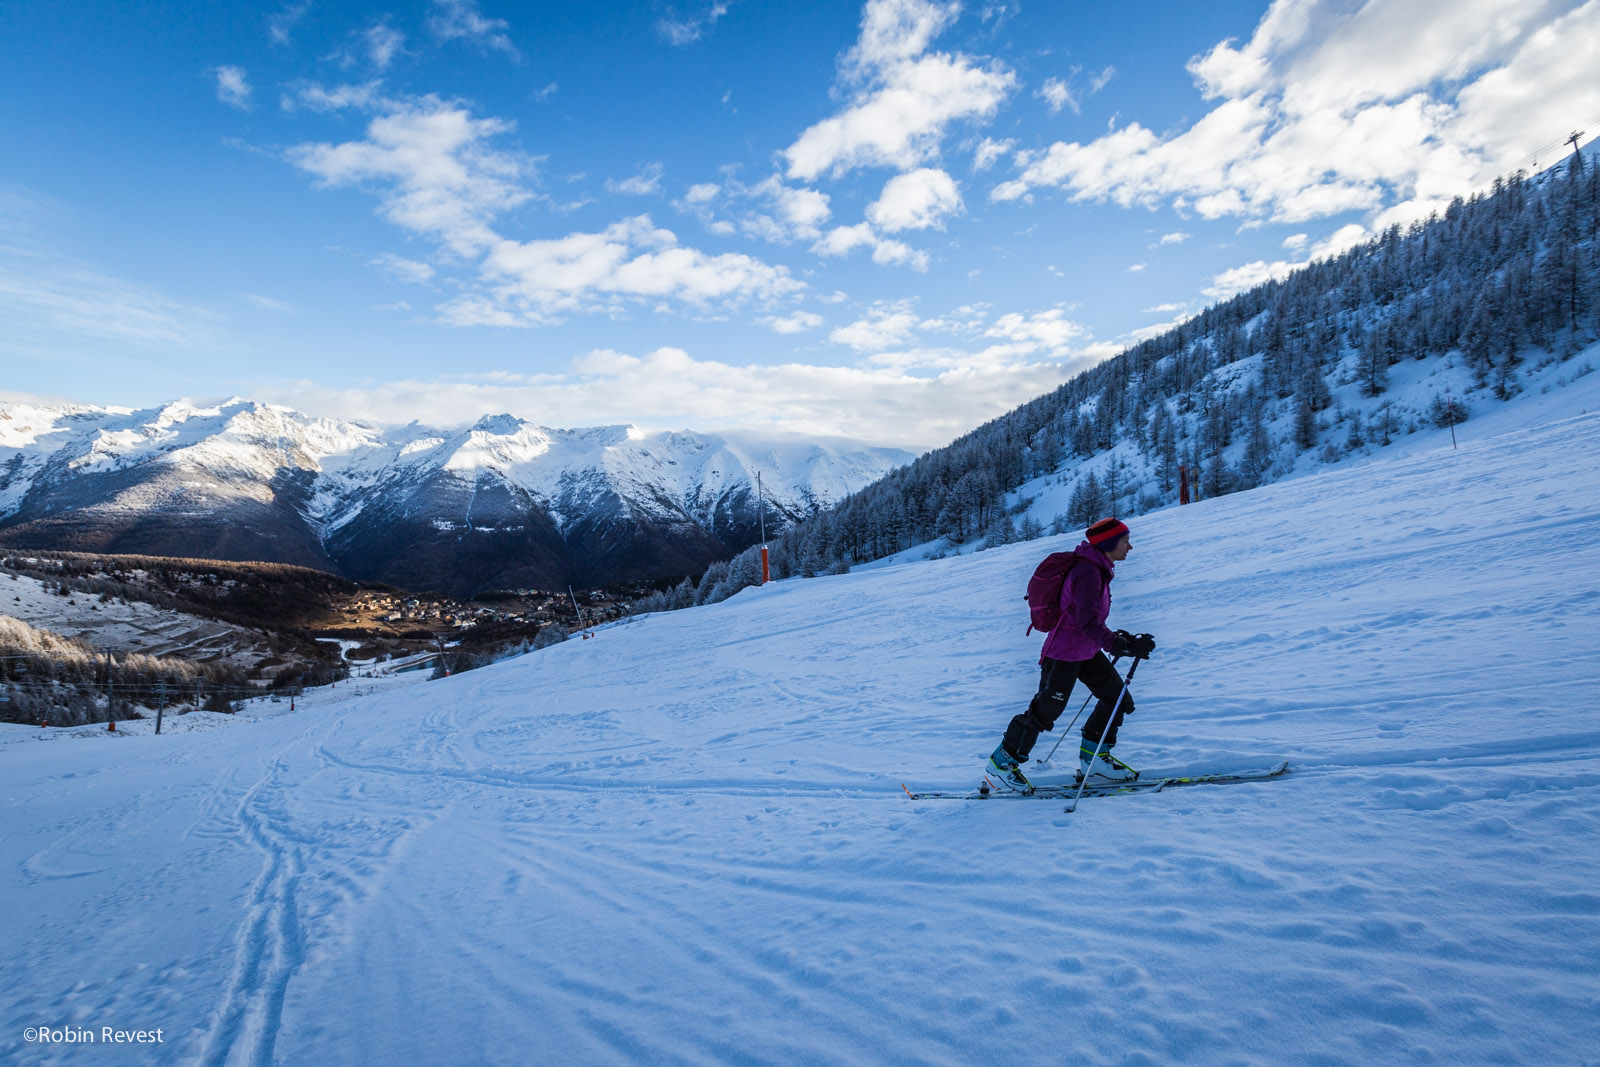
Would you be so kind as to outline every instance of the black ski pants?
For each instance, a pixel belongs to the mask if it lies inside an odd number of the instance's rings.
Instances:
[[[1123,696],[1123,680],[1108,657],[1100,653],[1086,661],[1063,661],[1046,658],[1042,661],[1040,686],[1027,710],[1011,719],[1002,742],[1006,751],[1020,761],[1028,758],[1041,732],[1050,731],[1065,708],[1074,683],[1080,679],[1097,699],[1096,706],[1084,724],[1081,736],[1092,745],[1100,741],[1104,730],[1104,747],[1115,746],[1118,729],[1125,715],[1132,712],[1134,706],[1131,691]],[[1112,712],[1120,696],[1121,704],[1113,719]]]

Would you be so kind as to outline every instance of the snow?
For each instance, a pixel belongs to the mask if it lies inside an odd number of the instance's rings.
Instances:
[[[1293,765],[1278,781],[1089,800],[1070,816],[1054,801],[911,802],[899,788],[970,788],[1009,717],[1025,706],[1038,677],[1021,592],[1036,560],[1075,537],[747,590],[718,605],[647,617],[462,676],[372,692],[325,693],[313,706],[231,729],[0,746],[0,895],[12,932],[0,946],[0,1057],[21,1064],[148,1062],[152,1049],[28,1042],[26,1027],[163,1029],[162,1063],[951,1064],[1000,1060],[1148,1064],[1573,1063],[1600,1056],[1600,729],[1593,696],[1600,673],[1600,391],[1591,375],[1521,406],[1516,425],[1372,457],[1242,493],[1140,516],[1114,589],[1113,624],[1158,635],[1117,754],[1151,773]]]
[[[46,630],[96,646],[157,656],[175,655],[193,659],[218,659],[242,667],[253,666],[268,645],[261,633],[229,624],[162,608],[145,602],[106,598],[77,591],[66,597],[59,596],[41,580],[0,569],[0,615],[8,615],[41,630]]]
[[[181,401],[142,411],[83,407],[55,408],[0,402],[0,520],[20,509],[34,488],[44,488],[56,462],[79,474],[101,474],[154,464],[191,474],[195,497],[211,504],[233,496],[272,501],[272,479],[285,468],[314,472],[308,518],[327,535],[352,521],[384,490],[400,491],[444,471],[470,482],[490,470],[558,510],[560,498],[577,484],[599,497],[608,485],[626,493],[633,508],[647,515],[668,501],[707,522],[723,497],[749,491],[760,469],[767,500],[797,516],[834,502],[914,458],[910,453],[842,439],[805,440],[739,435],[735,439],[686,431],[648,433],[627,425],[549,430],[505,414],[484,417],[467,430],[443,431],[414,424],[386,429],[363,423],[314,418],[283,407],[236,399],[202,407]],[[183,505],[142,484],[115,498],[116,509]]]

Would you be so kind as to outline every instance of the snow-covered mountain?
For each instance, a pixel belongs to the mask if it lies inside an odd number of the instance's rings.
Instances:
[[[288,408],[235,398],[216,405],[177,402],[146,410],[0,403],[0,543],[16,546],[298,563],[410,587],[465,593],[491,588],[589,584],[694,573],[757,539],[759,470],[768,529],[774,531],[843,497],[913,458],[906,452],[840,440],[763,439],[682,432],[648,433],[627,425],[565,430],[537,426],[509,415],[487,416],[469,428],[443,430],[415,424],[398,428],[306,416]]]

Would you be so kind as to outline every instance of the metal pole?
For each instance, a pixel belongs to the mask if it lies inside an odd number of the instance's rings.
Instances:
[[[762,569],[761,580],[762,585],[766,585],[770,578],[769,553],[766,543],[764,524],[764,494],[762,488],[762,474],[758,469],[757,474],[758,504],[758,513],[760,524],[761,550],[760,552]]]
[[[760,539],[764,544],[766,540],[764,526],[764,499],[762,487],[762,472],[758,470],[757,475],[758,509],[758,514],[760,522]]]
[[[163,681],[158,687],[158,713],[155,732],[159,736],[162,731],[162,724],[166,699],[166,685]]]
[[[106,687],[108,720],[114,718],[114,690],[112,656],[112,649],[108,647],[104,649],[106,657]]]
[[[1141,658],[1135,657],[1134,662],[1125,680],[1120,693],[1103,728],[1093,756],[1091,760],[1091,766],[1102,750],[1105,734],[1113,725],[1121,704],[1126,695]],[[1070,813],[1074,811],[1088,783],[1088,777],[1085,773],[1080,784],[1079,789],[1072,802],[1064,811]]]
[[[581,611],[575,596],[572,586],[569,583],[569,596],[573,603],[579,631],[584,629]]]

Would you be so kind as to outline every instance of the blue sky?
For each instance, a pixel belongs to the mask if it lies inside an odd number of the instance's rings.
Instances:
[[[766,429],[918,447],[940,444],[1220,298],[1486,186],[1499,172],[1549,165],[1572,130],[1600,131],[1600,0],[1138,3],[759,2],[501,3],[491,0],[143,4],[78,1],[0,7],[0,392],[124,406],[238,394],[329,416],[450,424],[501,410],[557,427],[629,422],[650,428]]]

